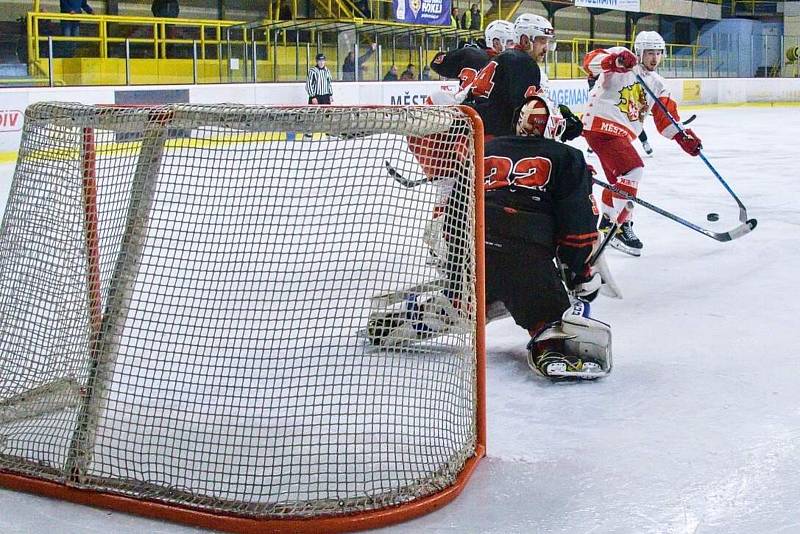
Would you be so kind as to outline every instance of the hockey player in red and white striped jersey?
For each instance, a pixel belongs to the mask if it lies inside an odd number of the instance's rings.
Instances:
[[[680,132],[667,115],[637,80],[637,73],[664,105],[674,119],[679,120],[676,103],[670,96],[664,79],[656,72],[665,50],[664,40],[657,32],[643,31],[638,34],[634,43],[635,56],[628,48],[617,47],[592,51],[584,59],[583,67],[588,75],[599,77],[591,93],[587,110],[583,115],[584,135],[590,148],[597,154],[609,182],[628,193],[636,195],[639,183],[643,175],[644,163],[631,142],[641,133],[643,122],[648,113],[652,113],[657,128],[664,137],[675,140],[683,150],[693,156],[699,154],[702,141],[689,129]],[[643,245],[632,229],[632,222],[629,218],[621,227],[610,243],[614,247],[634,256],[640,256]],[[625,203],[625,198],[605,190],[602,199],[603,216],[600,225],[600,231],[608,231]]]

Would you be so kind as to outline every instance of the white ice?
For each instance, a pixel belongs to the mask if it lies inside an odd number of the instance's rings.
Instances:
[[[615,365],[612,375],[599,382],[554,385],[532,375],[525,362],[526,332],[507,319],[488,326],[488,454],[462,495],[444,509],[384,532],[591,533],[788,533],[800,531],[800,363],[794,343],[800,308],[794,294],[800,263],[800,198],[795,145],[800,136],[800,107],[701,108],[692,127],[703,140],[707,156],[760,222],[755,232],[731,243],[718,243],[639,207],[635,211],[635,229],[646,245],[642,258],[631,258],[610,250],[608,259],[625,300],[597,300],[592,314],[613,326]],[[736,207],[701,161],[684,155],[676,144],[659,137],[650,123],[648,129],[656,157],[645,159],[646,169],[640,193],[647,200],[721,231],[738,225]],[[197,532],[189,528],[0,489],[0,533],[63,532]],[[5,197],[13,167],[0,165],[0,193]],[[704,221],[710,211],[721,214],[718,223]]]

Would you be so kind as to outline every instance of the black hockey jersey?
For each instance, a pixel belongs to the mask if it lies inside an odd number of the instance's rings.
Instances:
[[[431,62],[430,66],[432,70],[444,78],[459,79],[463,88],[472,83],[480,70],[487,65],[490,59],[490,52],[485,49],[474,47],[464,47],[453,51],[437,53]]]
[[[477,75],[469,99],[469,104],[475,108],[484,122],[485,134],[495,136],[515,134],[514,119],[515,112],[525,101],[525,96],[530,86],[541,89],[541,75],[538,63],[524,51],[517,49],[509,49],[495,56]]]
[[[598,236],[596,229],[598,212],[592,197],[591,174],[581,151],[560,142],[533,136],[503,136],[486,142],[484,164],[487,241],[498,240],[517,244],[534,243],[557,251],[558,256],[573,273],[581,273]]]

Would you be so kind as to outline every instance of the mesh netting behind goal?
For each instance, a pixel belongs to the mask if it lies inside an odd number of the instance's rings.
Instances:
[[[479,223],[480,122],[462,108],[283,108],[182,105],[126,109],[38,103],[27,110],[22,144],[0,236],[0,484],[42,490],[68,498],[133,509],[137,500],[248,520],[343,517],[430,502],[460,486],[482,453],[482,305],[480,292]],[[437,332],[414,311],[437,299],[454,306]],[[386,344],[370,323],[387,316],[400,327]]]

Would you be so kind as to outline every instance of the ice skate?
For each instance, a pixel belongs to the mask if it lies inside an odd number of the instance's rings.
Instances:
[[[646,154],[651,158],[653,154],[653,150],[651,146],[648,141],[643,141],[642,144],[644,150]]]
[[[601,219],[597,230],[606,236],[613,226],[613,223],[609,217],[604,213],[601,217]]]
[[[643,246],[643,244],[632,229],[633,221],[627,221],[619,227],[609,244],[616,249],[636,257],[640,256]]]

